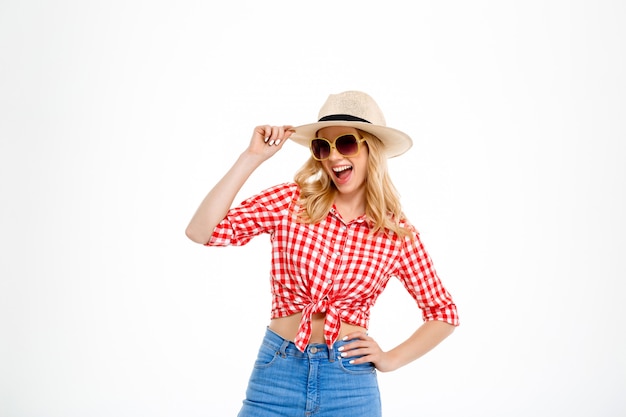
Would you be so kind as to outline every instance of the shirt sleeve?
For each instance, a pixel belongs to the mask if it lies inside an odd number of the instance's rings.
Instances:
[[[404,286],[417,303],[422,312],[423,321],[440,320],[455,326],[459,326],[459,319],[456,306],[450,294],[446,289],[438,276],[431,259],[420,239],[419,233],[413,227],[414,240],[406,239],[404,245],[402,253],[399,260],[400,266],[398,277]]]
[[[260,193],[245,200],[237,206],[230,209],[225,217],[215,228],[209,241],[205,246],[241,246],[246,244],[254,237],[263,233],[272,233],[276,225],[283,217],[289,213],[297,185],[290,183],[285,183],[265,190]]]

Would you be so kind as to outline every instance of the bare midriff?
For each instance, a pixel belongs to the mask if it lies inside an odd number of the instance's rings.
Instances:
[[[269,326],[272,331],[278,334],[283,338],[287,340],[294,341],[298,331],[302,315],[300,312],[286,317],[272,319]],[[311,318],[311,337],[309,341],[310,344],[321,344],[325,343],[324,334],[324,330],[325,313],[314,313]],[[366,332],[365,329],[359,326],[349,324],[345,322],[341,322],[341,326],[338,340],[340,340],[345,336],[353,332]]]

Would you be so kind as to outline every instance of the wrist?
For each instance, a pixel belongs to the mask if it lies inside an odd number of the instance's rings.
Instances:
[[[267,159],[264,155],[260,154],[254,152],[249,149],[247,149],[241,153],[238,159],[238,162],[255,168],[259,166]]]

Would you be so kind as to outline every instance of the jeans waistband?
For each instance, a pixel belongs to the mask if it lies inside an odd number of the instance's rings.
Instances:
[[[263,342],[263,343],[275,350],[282,355],[299,358],[320,359],[327,359],[331,362],[335,361],[337,353],[337,348],[344,345],[349,342],[339,341],[336,342],[330,347],[323,343],[312,343],[307,346],[304,352],[300,351],[293,342],[285,339],[267,327]]]

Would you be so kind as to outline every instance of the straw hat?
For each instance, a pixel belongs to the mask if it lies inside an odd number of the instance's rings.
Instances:
[[[412,140],[408,135],[400,131],[386,126],[385,119],[382,112],[374,100],[368,94],[358,91],[348,91],[337,94],[331,94],[319,111],[318,122],[295,127],[295,133],[289,138],[299,144],[308,147],[311,139],[315,137],[318,130],[328,126],[347,126],[356,128],[374,135],[383,142],[386,156],[390,158],[405,153],[412,145]]]

